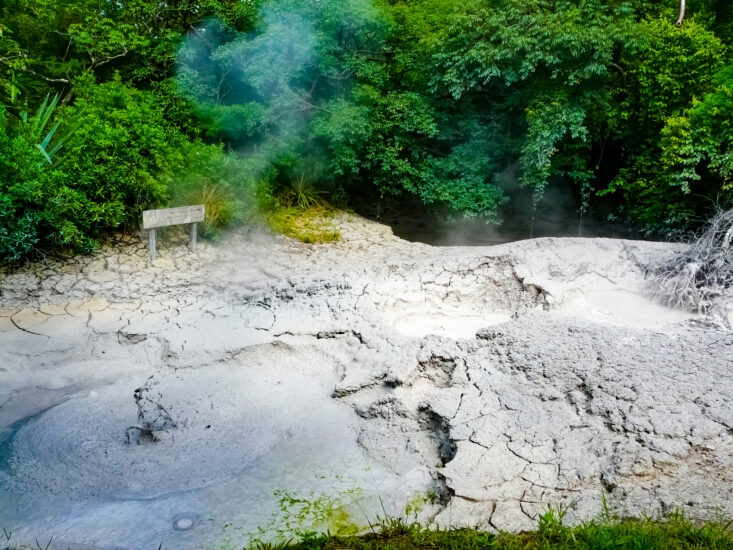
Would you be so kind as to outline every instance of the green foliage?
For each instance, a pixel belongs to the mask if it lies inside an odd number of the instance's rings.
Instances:
[[[0,104],[8,106],[16,103],[28,83],[28,79],[23,77],[24,60],[18,44],[12,37],[12,31],[0,22]]]
[[[520,121],[518,150],[505,150],[504,155],[518,156],[522,167],[524,183],[540,190],[546,186],[550,177],[561,169],[555,158],[565,138],[571,141],[586,140],[589,134],[585,124],[587,111],[603,100],[606,83],[611,77],[615,51],[634,43],[635,39],[628,29],[630,4],[617,5],[598,0],[578,4],[564,1],[554,3],[551,10],[545,3],[508,0],[497,5],[470,4],[456,10],[445,27],[429,42],[435,64],[431,86],[437,91],[443,91],[460,100],[478,94],[489,94],[497,99],[487,106],[502,117]]]
[[[435,137],[437,130],[430,104],[418,93],[388,93],[385,97],[371,91],[370,99],[373,103],[370,138],[365,144],[364,167],[368,170],[378,188],[382,194],[398,194],[404,190],[415,192],[424,186],[428,176],[426,172],[428,156],[419,147],[411,147],[412,143],[421,139]]]
[[[77,85],[91,75],[100,80],[111,77],[115,70],[121,70],[126,80],[145,83],[152,79],[171,77],[174,57],[182,35],[194,25],[208,17],[218,17],[239,28],[247,28],[256,14],[260,2],[241,2],[237,0],[184,0],[168,3],[146,0],[133,0],[117,3],[99,2],[95,0],[6,0],[0,9],[0,22],[4,31],[0,37],[0,65],[13,68],[16,72],[46,84],[61,85],[73,94]],[[17,42],[3,48],[3,36],[11,36]]]
[[[140,213],[145,208],[167,204],[171,196],[177,204],[205,203],[208,208],[203,234],[213,235],[237,217],[251,215],[243,205],[250,183],[241,160],[222,151],[221,147],[189,141],[167,121],[154,95],[127,86],[116,79],[108,83],[98,85],[87,83],[73,106],[62,109],[50,132],[45,132],[52,119],[55,102],[43,103],[37,115],[26,122],[4,114],[0,122],[6,128],[0,143],[0,194],[3,227],[0,234],[0,256],[10,260],[18,260],[47,245],[92,251],[100,231],[137,222]],[[64,139],[51,147],[51,139],[59,126],[73,129]],[[64,146],[60,159],[58,153],[62,142]]]
[[[221,231],[237,221],[250,220],[257,216],[256,192],[254,181],[249,175],[249,168],[239,156],[226,154],[221,146],[204,144],[200,141],[182,141],[179,151],[183,161],[171,170],[165,177],[165,183],[171,194],[171,204],[175,206],[180,205],[204,204],[206,213],[203,225],[203,235],[207,237],[217,237]]]
[[[695,169],[702,159],[698,153],[685,152],[684,136],[685,114],[697,101],[714,88],[714,75],[723,66],[726,50],[720,39],[693,20],[678,28],[666,20],[657,19],[641,22],[639,27],[648,42],[643,48],[629,52],[627,64],[631,66],[627,73],[628,83],[614,90],[615,108],[610,111],[609,130],[614,139],[624,143],[628,149],[625,161],[607,190],[623,192],[628,206],[648,228],[660,231],[684,228],[701,221],[700,213],[710,208],[721,188],[717,185],[692,185],[698,178],[694,175]],[[685,170],[675,169],[677,155],[686,155]]]
[[[322,204],[321,196],[322,192],[314,186],[312,182],[308,181],[302,173],[299,177],[293,179],[288,187],[281,192],[280,197],[280,202],[284,205],[289,207],[294,206],[304,210]]]
[[[43,160],[41,154],[10,119],[2,106],[0,106],[0,170],[0,254],[4,259],[16,260],[31,252],[39,241],[39,227],[42,221],[40,214],[35,206],[45,194],[46,175],[43,169]]]
[[[76,190],[63,184],[62,173],[52,163],[52,158],[60,145],[46,151],[57,125],[46,136],[39,145],[38,141],[53,114],[53,108],[45,102],[33,118],[12,119],[0,105],[0,228],[0,259],[18,260],[34,252],[42,241],[47,240],[57,245],[70,245],[89,250],[93,249],[93,242],[79,230],[77,220],[84,220],[90,206],[89,201]]]
[[[98,228],[115,227],[123,223],[134,221],[144,207],[164,204],[167,198],[167,189],[161,176],[171,172],[183,163],[182,147],[183,142],[178,131],[167,123],[153,96],[126,86],[119,79],[100,85],[90,85],[82,91],[74,106],[66,109],[62,116],[79,127],[66,143],[66,153],[63,161],[64,183],[80,191],[96,204],[95,221]]]
[[[230,223],[252,217],[257,206],[270,215],[280,207],[306,210],[338,189],[340,203],[355,194],[370,200],[409,194],[453,217],[477,217],[500,224],[503,212],[527,201],[534,217],[543,215],[543,192],[558,189],[575,198],[579,215],[620,215],[657,234],[695,227],[717,203],[725,208],[733,193],[731,152],[733,15],[724,0],[700,0],[689,6],[684,25],[675,27],[676,7],[663,0],[477,0],[319,0],[182,0],[171,3],[137,0],[112,4],[85,0],[5,0],[0,8],[0,103],[3,107],[2,172],[3,257],[18,259],[50,245],[91,250],[100,231],[135,222],[143,207],[206,202],[210,211],[203,233],[213,236]],[[25,105],[41,106],[30,125],[23,122]],[[508,176],[518,166],[521,188]]]
[[[673,176],[676,185],[688,193],[705,176],[709,177],[716,175],[721,185],[721,192],[729,196],[733,188],[733,64],[729,64],[715,76],[713,91],[699,99],[695,99],[691,107],[687,109],[679,116],[670,118],[664,128],[661,142],[663,153],[662,159],[665,170]]]
[[[44,131],[50,120],[58,103],[59,96],[57,95],[49,102],[49,96],[47,95],[37,113],[32,120],[30,127],[30,139],[33,141],[40,141],[36,146],[48,163],[52,164],[55,156],[63,146],[64,142],[74,133],[75,129],[73,127],[65,137],[56,140],[55,144],[51,148],[51,142],[61,123],[57,122],[44,136]],[[23,112],[22,116],[24,122],[27,122],[27,113]]]

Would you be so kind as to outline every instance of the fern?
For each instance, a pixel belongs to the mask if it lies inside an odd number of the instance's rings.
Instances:
[[[21,112],[21,120],[26,124],[30,124],[29,133],[31,140],[36,143],[36,147],[41,153],[49,165],[53,163],[53,159],[76,129],[72,128],[67,134],[57,140],[55,144],[51,148],[51,142],[61,123],[57,122],[44,136],[44,132],[50,121],[58,104],[59,97],[57,93],[51,100],[48,93],[35,115],[29,121],[27,111]]]

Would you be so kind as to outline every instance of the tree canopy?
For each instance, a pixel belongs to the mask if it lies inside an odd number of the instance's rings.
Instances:
[[[561,189],[575,197],[577,210],[634,222],[650,235],[694,228],[715,208],[733,201],[733,15],[725,0],[696,0],[687,5],[683,23],[677,26],[680,4],[669,0],[177,0],[162,2],[147,0],[6,0],[0,9],[0,203],[0,257],[16,260],[53,245],[92,249],[99,232],[135,221],[142,208],[215,196],[231,221],[257,208],[276,208],[281,191],[305,179],[321,193],[334,197],[412,195],[452,217],[476,217],[499,224],[518,192],[532,195],[533,210],[549,209],[548,190]]]

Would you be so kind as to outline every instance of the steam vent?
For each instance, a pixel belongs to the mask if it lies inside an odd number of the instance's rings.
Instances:
[[[653,290],[654,270],[684,253],[683,245],[606,239],[542,238],[489,247],[434,247],[397,239],[389,228],[354,215],[338,213],[333,222],[342,235],[339,242],[315,246],[257,232],[232,232],[215,244],[203,240],[191,254],[186,234],[168,239],[153,262],[140,238],[126,237],[106,244],[96,255],[38,262],[2,273],[0,303],[0,518],[19,545],[53,535],[55,548],[200,548],[225,543],[242,546],[291,531],[323,531],[409,513],[424,524],[515,530],[532,529],[548,505],[567,507],[566,521],[573,523],[597,517],[605,504],[623,516],[664,513],[678,507],[693,518],[733,514],[733,316],[725,296],[712,297],[704,311],[666,307]]]

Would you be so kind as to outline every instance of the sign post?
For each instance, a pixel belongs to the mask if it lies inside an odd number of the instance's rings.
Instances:
[[[195,252],[197,241],[197,222],[204,222],[205,214],[205,205],[196,205],[193,206],[143,211],[143,229],[149,230],[149,242],[151,258],[153,260],[157,259],[156,240],[156,228],[174,225],[190,224],[191,246],[191,250]]]

